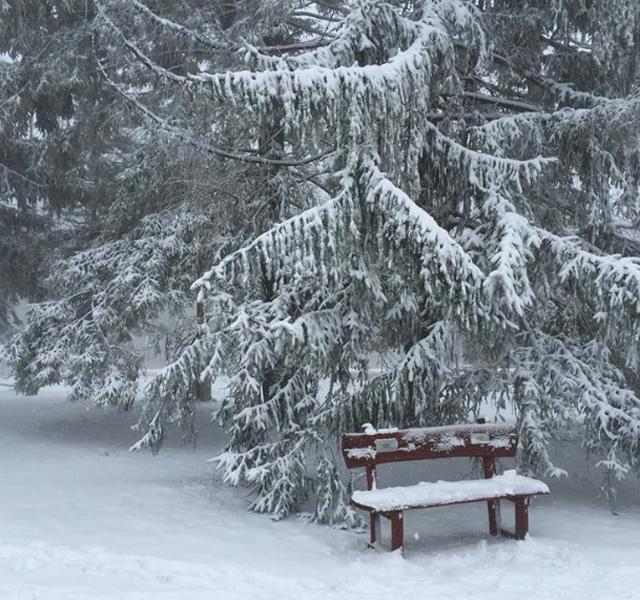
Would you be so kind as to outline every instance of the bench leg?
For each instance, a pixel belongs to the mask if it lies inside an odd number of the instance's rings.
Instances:
[[[498,500],[488,500],[487,503],[488,511],[489,527],[490,535],[497,536],[499,532],[501,524],[500,501]]]
[[[372,511],[369,513],[370,517],[370,547],[373,547],[375,544],[380,531],[380,517],[378,513]]]
[[[399,511],[391,513],[391,550],[394,551],[400,549],[403,554],[403,513]]]
[[[500,507],[499,500],[495,499],[487,501],[490,536],[497,536],[500,528]],[[483,461],[484,475],[486,479],[490,479],[496,475],[496,462],[495,457],[491,456],[489,457],[483,457]]]
[[[515,500],[515,537],[521,540],[525,538],[528,531],[528,513],[529,497],[520,497]]]

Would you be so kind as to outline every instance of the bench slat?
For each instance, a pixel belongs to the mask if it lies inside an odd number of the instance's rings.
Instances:
[[[500,498],[549,494],[549,487],[544,483],[534,479],[519,475],[514,470],[488,479],[452,481],[424,482],[415,485],[403,487],[392,487],[367,491],[355,491],[352,498],[354,504],[362,509],[383,512],[424,508]]]
[[[382,463],[454,457],[513,457],[516,453],[518,440],[516,426],[497,424],[469,424],[450,426],[401,430],[385,430],[372,433],[354,433],[344,435],[342,439],[342,451],[348,469]]]

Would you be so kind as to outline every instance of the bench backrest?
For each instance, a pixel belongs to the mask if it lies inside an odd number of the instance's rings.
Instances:
[[[374,433],[353,433],[344,435],[342,439],[342,452],[347,468],[370,467],[383,463],[455,457],[481,457],[485,458],[512,457],[516,455],[518,440],[517,431],[514,425],[476,423],[474,424],[400,430],[381,430]]]

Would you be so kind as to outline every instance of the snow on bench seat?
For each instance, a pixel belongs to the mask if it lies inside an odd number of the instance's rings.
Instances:
[[[550,493],[548,486],[543,482],[517,474],[515,470],[511,470],[489,479],[452,481],[422,482],[412,486],[386,488],[354,492],[352,496],[353,502],[363,508],[379,512],[405,510],[415,508],[423,508],[483,500],[490,498],[504,498],[516,496],[525,496]]]

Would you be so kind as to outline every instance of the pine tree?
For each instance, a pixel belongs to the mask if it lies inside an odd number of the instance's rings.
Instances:
[[[102,216],[111,202],[118,168],[112,159],[115,152],[125,144],[126,134],[117,128],[116,107],[112,104],[116,95],[103,85],[94,51],[95,4],[81,0],[64,0],[48,2],[18,0],[0,4],[0,272],[0,334],[12,326],[20,326],[12,308],[19,301],[39,300],[50,294],[45,283],[46,276],[56,261],[87,246],[100,233]]]
[[[7,86],[3,87],[0,171],[5,173],[0,219],[1,244],[0,321],[18,298],[36,300],[6,351],[20,392],[35,393],[44,385],[63,382],[71,386],[71,400],[89,399],[101,405],[132,406],[145,356],[135,338],[145,337],[156,351],[172,356],[194,335],[193,300],[187,292],[191,283],[215,258],[217,249],[228,243],[225,222],[246,220],[243,202],[237,202],[239,187],[228,173],[222,174],[215,160],[188,145],[177,144],[154,123],[149,124],[130,99],[142,97],[151,105],[162,104],[168,113],[187,113],[191,104],[187,96],[170,97],[154,91],[149,77],[139,77],[128,100],[110,78],[121,65],[121,41],[102,40],[95,3],[76,0],[49,4],[22,2],[2,7],[6,17],[0,30],[0,50],[7,50]],[[138,32],[147,38],[141,46],[166,67],[182,59],[192,66],[198,61],[189,53],[181,53],[181,40],[165,41],[155,27],[140,22]],[[192,109],[191,126],[202,127],[203,117]],[[185,17],[186,8],[173,6],[176,17]],[[169,312],[171,319],[158,320]]]
[[[218,416],[230,430],[230,446],[216,459],[227,482],[253,486],[253,509],[281,517],[298,508],[311,492],[317,496],[317,521],[354,520],[334,457],[338,436],[367,422],[377,426],[417,426],[459,422],[490,398],[517,411],[525,467],[542,474],[561,475],[548,450],[550,440],[574,430],[611,481],[640,467],[640,406],[638,378],[640,271],[638,240],[640,6],[633,0],[606,2],[508,0],[316,3],[312,10],[295,1],[230,2],[219,31],[179,24],[138,1],[101,3],[103,31],[128,49],[128,60],[174,92],[211,107],[209,131],[187,128],[188,119],[168,118],[129,94],[127,100],[176,140],[236,165],[258,165],[266,182],[251,208],[265,217],[253,222],[244,245],[236,234],[228,247],[218,246],[222,258],[192,285],[208,316],[187,348],[149,385],[140,426],[145,433],[135,448],[160,448],[167,422],[178,420],[189,426],[193,380],[229,375],[228,393]],[[167,68],[141,46],[131,22],[133,12],[141,20],[206,48],[216,60],[179,70]],[[274,27],[237,48],[230,32],[252,20],[235,20],[236,10],[260,6],[251,13]],[[126,95],[126,69],[117,87]]]
[[[98,113],[108,115],[109,130],[100,127],[99,186],[108,193],[92,199],[91,210],[77,210],[83,203],[71,201],[62,218],[74,247],[50,253],[38,273],[38,284],[45,301],[30,305],[26,321],[7,348],[19,392],[35,393],[44,385],[63,382],[71,386],[70,398],[129,408],[137,393],[146,353],[135,340],[144,337],[154,351],[172,359],[198,335],[193,296],[187,292],[190,285],[212,262],[288,212],[287,203],[299,184],[297,175],[286,173],[274,158],[280,151],[277,131],[265,122],[255,134],[259,147],[228,151],[247,130],[243,116],[223,113],[187,89],[178,94],[162,85],[146,64],[130,60],[129,52],[146,57],[161,69],[171,68],[175,72],[198,70],[212,61],[224,67],[237,59],[237,38],[251,39],[258,34],[285,49],[288,39],[281,17],[288,4],[268,3],[183,5],[159,2],[158,6],[175,21],[161,18],[142,3],[117,2],[112,7],[140,38],[133,47],[100,6],[90,1],[88,14],[82,2],[65,2],[66,11],[77,20],[62,21],[68,38],[90,32],[91,74],[99,76]],[[74,53],[68,52],[55,60],[56,70],[40,67],[57,86],[63,86]],[[77,90],[82,103],[71,121],[76,130],[93,130],[93,116],[85,120],[81,108],[90,102]],[[94,157],[79,153],[66,161],[79,171],[89,170]],[[210,131],[212,119],[217,123],[216,135],[224,140],[224,149],[202,140]],[[43,165],[42,179],[60,176],[53,165]],[[36,128],[36,139],[48,141]],[[195,35],[190,26],[200,27],[203,31]],[[33,168],[31,157],[24,168]],[[243,165],[229,164],[229,157]]]

